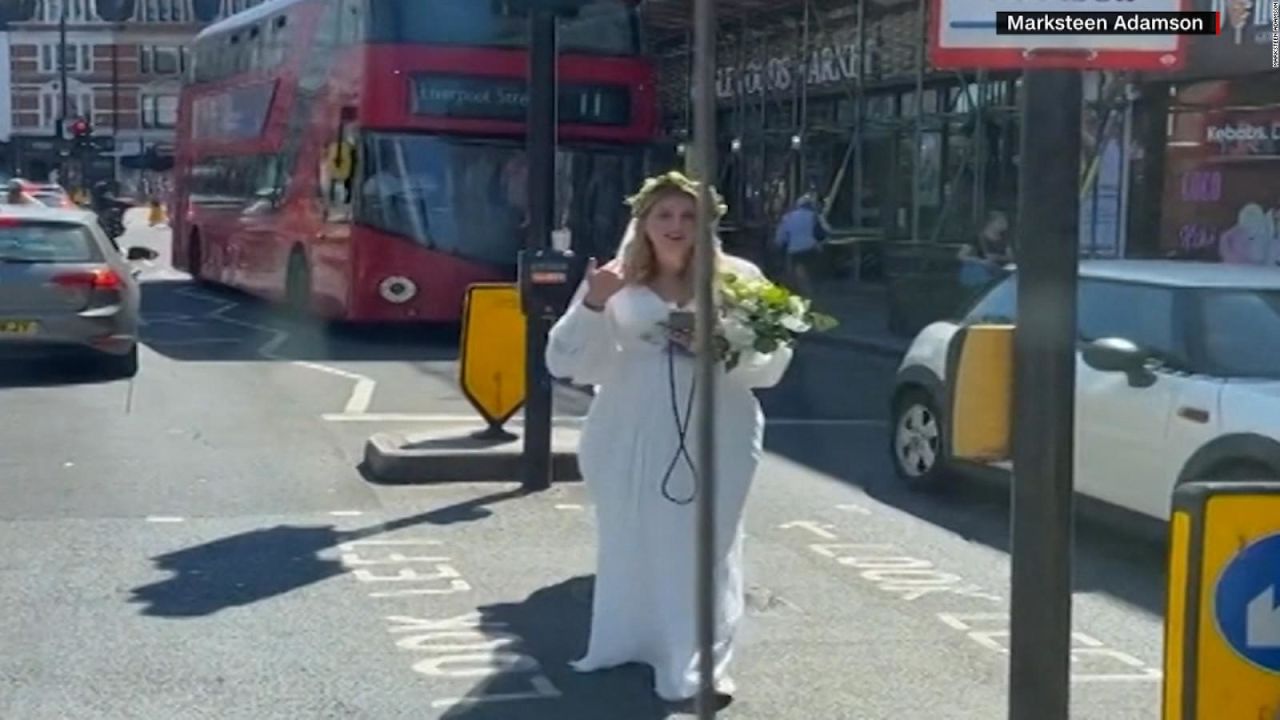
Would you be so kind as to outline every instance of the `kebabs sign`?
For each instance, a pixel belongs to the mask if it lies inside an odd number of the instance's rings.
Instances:
[[[1169,71],[1183,68],[1187,34],[1219,34],[1223,21],[1219,13],[1188,11],[1186,0],[933,0],[930,33],[930,61],[935,68],[976,68],[999,69],[1043,68]]]

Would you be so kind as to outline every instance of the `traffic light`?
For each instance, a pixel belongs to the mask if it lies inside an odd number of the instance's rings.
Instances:
[[[93,132],[93,128],[87,119],[81,117],[73,120],[70,126],[70,130],[73,137],[77,140],[84,140],[91,136]]]

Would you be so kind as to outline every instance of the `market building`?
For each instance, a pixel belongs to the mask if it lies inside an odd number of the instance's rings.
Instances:
[[[761,248],[781,214],[800,193],[814,190],[823,198],[831,231],[855,248],[856,269],[880,274],[905,247],[918,257],[926,246],[943,258],[974,238],[992,211],[1003,212],[1015,224],[1020,133],[1018,73],[936,70],[927,61],[927,0],[721,0],[717,74],[719,185],[732,206],[725,228],[726,242]],[[1085,72],[1079,223],[1081,254],[1092,257],[1153,256],[1263,258],[1268,221],[1274,244],[1280,209],[1280,72],[1271,68],[1271,3],[1260,0],[1195,0],[1198,9],[1224,12],[1227,29],[1220,35],[1190,37],[1185,69],[1173,74]],[[646,11],[651,43],[660,63],[666,131],[676,157],[691,128],[690,1],[649,0]]]
[[[1019,133],[1016,73],[962,73],[932,70],[926,59],[924,15],[918,0],[891,0],[855,3],[818,0],[728,0],[721,3],[717,78],[719,183],[731,206],[726,233],[744,244],[761,244],[782,212],[803,192],[816,191],[826,203],[826,219],[836,234],[856,237],[871,249],[862,263],[875,264],[884,244],[922,242],[949,244],[968,241],[990,210],[1012,211],[1016,198],[1016,167]],[[651,39],[660,62],[667,133],[676,148],[689,136],[691,87],[687,0],[652,0],[648,11]]]

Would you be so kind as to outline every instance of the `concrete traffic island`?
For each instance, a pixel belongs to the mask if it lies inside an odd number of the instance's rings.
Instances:
[[[508,433],[498,437],[491,437],[472,426],[451,425],[418,432],[386,432],[373,435],[366,444],[364,459],[366,473],[376,482],[391,484],[428,484],[454,482],[509,481],[520,478],[523,459],[523,439],[518,435]],[[555,482],[581,481],[576,455],[580,431],[576,428],[554,427],[552,433],[552,465]]]

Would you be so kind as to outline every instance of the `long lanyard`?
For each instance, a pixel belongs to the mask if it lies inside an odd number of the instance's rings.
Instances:
[[[669,388],[669,394],[678,437],[678,447],[670,462],[662,480],[661,491],[664,498],[677,505],[687,505],[693,502],[697,496],[698,472],[687,445],[687,435],[691,422],[692,409],[696,387],[696,379],[691,377],[689,393],[686,400],[683,420],[680,413],[675,369],[675,343],[668,342],[667,349]],[[682,457],[693,474],[694,488],[690,496],[683,500],[675,498],[670,492],[669,486],[676,468]]]

